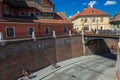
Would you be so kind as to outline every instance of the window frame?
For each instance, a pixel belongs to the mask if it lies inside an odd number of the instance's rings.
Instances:
[[[35,13],[33,12],[29,12],[28,14],[29,15],[27,16],[34,17],[35,15]],[[31,13],[34,15],[32,16],[31,15]]]
[[[5,28],[6,30],[6,38],[15,38],[16,37],[15,32],[15,27],[7,27]],[[8,36],[7,34],[7,30],[8,28],[12,28],[13,30],[13,36]]]
[[[84,25],[84,31],[89,31],[89,25]]]
[[[93,18],[92,21],[92,23],[95,23],[96,22],[96,18]]]
[[[68,28],[66,27],[64,27],[63,30],[64,33],[69,33],[68,32]],[[66,32],[65,31],[66,28]]]
[[[19,12],[19,16],[26,16],[26,12]],[[21,13],[24,13],[24,15],[21,15]]]
[[[45,27],[44,29],[44,33],[45,35],[50,35],[50,31],[51,33],[50,28],[50,27]],[[48,34],[46,34],[46,28],[48,28],[49,31]]]
[[[33,27],[28,27],[28,36],[32,36],[33,35],[29,35],[29,29],[32,28],[33,30],[33,32],[35,32],[35,28]]]
[[[84,21],[84,23],[87,23],[88,22],[88,18],[85,18]]]
[[[40,16],[42,14],[39,12],[35,12],[35,16]],[[37,15],[38,14],[40,15]]]
[[[102,16],[100,19],[101,24],[102,23],[104,22],[104,18]]]

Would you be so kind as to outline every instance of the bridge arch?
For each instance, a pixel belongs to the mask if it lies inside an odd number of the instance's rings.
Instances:
[[[99,39],[95,38],[94,39],[90,39],[86,41],[86,55],[97,54],[110,53],[117,53],[117,49],[118,45],[117,47],[118,41],[117,39],[107,38],[97,38]]]

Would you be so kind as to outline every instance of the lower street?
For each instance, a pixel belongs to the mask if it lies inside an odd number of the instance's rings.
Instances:
[[[86,56],[86,60],[85,58],[84,60],[79,62],[75,62],[75,63],[68,66],[66,66],[56,71],[52,74],[45,78],[44,80],[114,80],[115,70],[115,60],[111,58],[104,57],[98,56],[90,57],[90,58]]]

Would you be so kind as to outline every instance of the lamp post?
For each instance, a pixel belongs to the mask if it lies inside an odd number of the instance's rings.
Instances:
[[[97,21],[97,27],[96,34],[100,33],[98,31],[98,18]]]
[[[84,28],[83,19],[81,19],[82,25],[82,35],[84,35]]]
[[[83,19],[81,19],[82,25],[82,39],[83,49],[83,53],[85,57],[85,46],[84,33],[84,26]]]

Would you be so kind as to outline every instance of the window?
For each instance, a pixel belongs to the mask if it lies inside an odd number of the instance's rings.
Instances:
[[[46,35],[49,35],[50,33],[50,28],[45,28],[45,31],[44,31]]]
[[[34,28],[33,27],[29,27],[31,28],[28,28],[28,35],[31,36],[32,36],[32,32],[34,32]]]
[[[25,16],[25,12],[20,12],[19,16],[20,15],[21,16]]]
[[[33,18],[34,14],[33,12],[29,12],[29,16],[32,16]]]
[[[89,25],[84,25],[84,31],[88,31],[89,29]]]
[[[101,25],[100,29],[103,30],[103,27]]]
[[[92,11],[92,13],[96,13],[96,11]]]
[[[99,28],[102,30],[104,30],[104,25]]]
[[[40,12],[36,12],[35,16],[36,14],[36,16],[40,16]]]
[[[87,23],[87,18],[86,19],[85,17],[84,22]]]
[[[9,13],[8,9],[6,7],[4,10],[4,15],[8,15]]]
[[[64,28],[64,33],[67,33],[68,31],[68,30],[65,26]]]
[[[7,38],[14,38],[15,36],[15,30],[12,26],[11,28],[6,28],[6,34]]]
[[[36,0],[36,3],[39,4],[40,4],[40,0]]]
[[[48,13],[44,13],[43,16],[52,16],[52,14]]]
[[[101,17],[100,20],[100,22],[103,22],[103,17]]]
[[[92,21],[93,23],[97,21],[96,20],[94,17]]]

